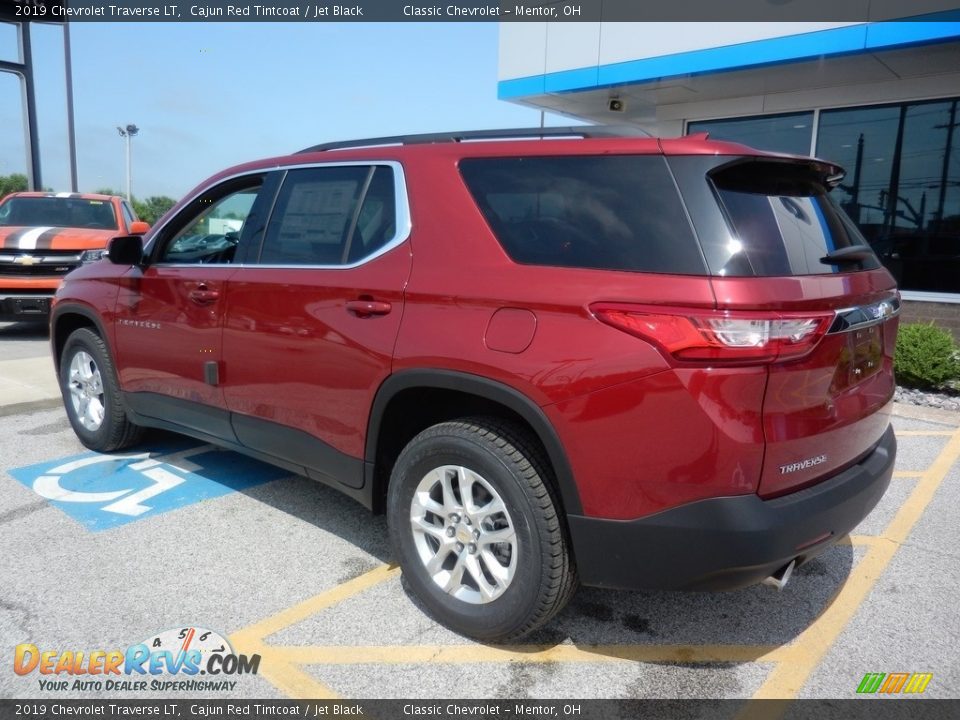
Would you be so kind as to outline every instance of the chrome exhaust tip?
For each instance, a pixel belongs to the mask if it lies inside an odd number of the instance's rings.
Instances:
[[[761,584],[775,588],[780,592],[786,586],[792,575],[793,570],[796,564],[796,560],[792,560],[782,568],[763,580]]]

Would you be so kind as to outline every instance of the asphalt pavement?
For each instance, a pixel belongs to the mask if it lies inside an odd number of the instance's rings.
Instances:
[[[618,592],[582,589],[558,619],[519,646],[497,647],[469,641],[433,623],[406,592],[398,570],[392,566],[385,522],[331,489],[240,456],[164,433],[151,433],[142,447],[121,456],[96,456],[79,445],[60,406],[44,331],[0,324],[0,670],[0,698],[170,697],[172,692],[73,685],[94,677],[14,672],[14,648],[27,643],[57,654],[117,650],[146,641],[164,645],[182,629],[229,642],[237,654],[261,657],[256,673],[219,675],[230,689],[173,692],[178,697],[239,698],[335,697],[352,698],[854,698],[865,673],[932,673],[923,697],[960,698],[960,619],[955,600],[960,581],[960,526],[954,518],[960,499],[960,415],[896,406],[893,422],[900,442],[896,477],[880,505],[849,539],[802,568],[782,592],[760,586],[729,593]],[[51,678],[68,680],[68,686],[51,691],[40,683]]]
[[[48,344],[47,325],[35,323],[0,323],[0,414],[14,412],[36,406],[59,396]]]

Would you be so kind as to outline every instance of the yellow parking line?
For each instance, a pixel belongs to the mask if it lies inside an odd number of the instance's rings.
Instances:
[[[463,664],[524,662],[547,663],[585,662],[598,663],[623,661],[689,663],[726,662],[778,662],[783,651],[782,646],[718,645],[640,645],[630,644],[598,645],[514,645],[510,646],[463,645],[412,646],[304,646],[271,648],[285,662],[297,664],[352,665],[377,664]]]
[[[332,665],[539,662],[612,662],[616,661],[696,663],[717,662],[774,662],[775,668],[753,698],[795,698],[825,654],[859,608],[923,512],[954,462],[960,457],[960,430],[951,432],[902,431],[899,436],[943,436],[951,438],[935,462],[926,472],[896,471],[894,477],[919,479],[910,497],[880,536],[854,535],[844,542],[868,548],[864,557],[854,566],[847,581],[826,606],[826,610],[790,645],[532,645],[490,646],[474,644],[423,646],[322,646],[286,647],[266,645],[265,638],[399,574],[399,567],[384,565],[232,634],[233,645],[247,653],[257,652],[262,656],[261,675],[288,696],[296,698],[336,698],[337,694],[302,670],[302,665]],[[782,703],[748,704],[739,718],[779,718],[788,705]]]
[[[294,699],[337,699],[341,697],[329,687],[311,677],[300,668],[287,660],[273,648],[262,643],[246,642],[242,647],[244,654],[259,654],[261,658],[258,675],[272,684],[279,690],[287,696]]]
[[[927,470],[910,497],[881,535],[899,545],[905,541],[913,527],[921,516],[949,471],[960,456],[960,430],[958,430],[934,462]]]
[[[353,579],[232,634],[229,638],[235,649],[246,654],[261,654],[261,663],[259,675],[270,682],[289,697],[300,699],[335,699],[339,697],[333,690],[308,675],[275,649],[264,642],[266,637],[285,628],[302,621],[315,614],[394,576],[400,571],[398,567],[383,565]]]
[[[585,645],[530,645],[490,646],[475,644],[437,646],[319,646],[289,647],[267,645],[265,638],[306,619],[398,574],[399,568],[384,565],[232,634],[229,640],[239,652],[261,654],[260,675],[288,697],[300,699],[336,699],[338,694],[302,670],[303,665],[345,665],[392,664],[554,662],[663,662],[694,664],[712,662],[778,662],[784,648],[774,645]]]
[[[960,431],[955,431],[944,449],[924,474],[909,497],[880,536],[866,544],[869,548],[864,558],[854,566],[847,581],[827,605],[825,611],[783,651],[782,660],[755,694],[753,699],[791,699],[796,697],[820,662],[852,618],[917,522],[952,466],[960,456]],[[751,706],[737,717],[744,718],[779,718],[785,706],[780,704]]]
[[[399,567],[388,565],[382,565],[349,581],[291,607],[235,633],[231,637],[231,641],[244,642],[261,642],[268,636],[285,628],[302,621],[311,616],[399,573]]]
[[[302,670],[294,665],[276,663],[270,680],[278,689],[292,699],[314,699],[329,700],[341,698],[340,696],[325,685],[315,680]]]

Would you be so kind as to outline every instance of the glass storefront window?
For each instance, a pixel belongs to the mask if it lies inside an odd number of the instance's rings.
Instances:
[[[847,170],[847,175],[833,195],[856,223],[904,290],[960,293],[960,114],[957,99],[899,105],[823,111],[820,116],[817,155],[840,164]]]
[[[688,123],[687,134],[709,132],[711,139],[737,142],[762,150],[802,155],[809,155],[812,135],[813,119],[813,112],[798,113],[742,118],[699,121]]]
[[[857,225],[904,290],[960,295],[960,98],[901,104],[824,110],[819,113],[816,155],[845,167],[847,175],[832,195]],[[732,140],[760,149],[804,155],[809,153],[815,113],[811,112],[689,122],[688,133],[709,132],[713,139]]]

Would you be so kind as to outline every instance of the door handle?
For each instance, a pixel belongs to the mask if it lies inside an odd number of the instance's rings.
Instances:
[[[199,305],[207,305],[212,303],[219,299],[219,290],[210,289],[206,284],[201,283],[194,289],[188,292],[188,296],[191,301]]]
[[[385,315],[392,311],[392,304],[388,302],[378,301],[370,299],[359,299],[346,302],[346,310],[360,317],[364,318],[376,315]]]

